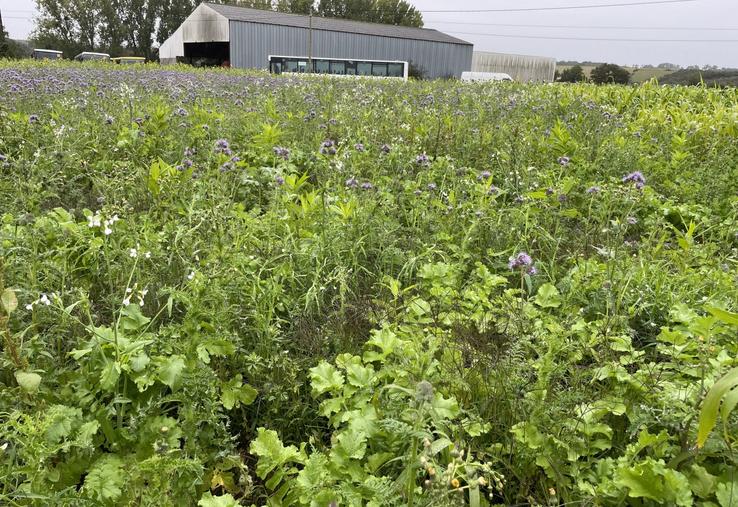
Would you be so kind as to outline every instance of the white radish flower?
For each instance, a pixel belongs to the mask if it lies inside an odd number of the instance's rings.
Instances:
[[[42,294],[39,300],[39,302],[47,306],[49,306],[51,303],[46,294]]]
[[[137,249],[133,248],[132,247],[129,251],[129,256],[132,258],[136,258],[138,255]]]
[[[187,276],[188,280],[193,280],[195,276],[195,271],[191,271]]]
[[[125,306],[129,306],[130,304],[130,297],[126,297],[125,299],[124,297],[123,304]]]

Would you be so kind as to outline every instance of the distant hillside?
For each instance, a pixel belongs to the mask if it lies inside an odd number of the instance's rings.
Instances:
[[[706,86],[738,86],[738,69],[716,70],[683,69],[672,73],[660,79],[660,83],[665,84],[692,85],[699,85],[703,80]]]

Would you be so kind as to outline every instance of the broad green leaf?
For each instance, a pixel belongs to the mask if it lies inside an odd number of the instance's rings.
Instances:
[[[127,476],[124,472],[123,466],[123,462],[117,455],[104,455],[102,458],[98,459],[88,472],[82,489],[85,496],[91,497],[105,504],[118,500],[122,494],[122,489]]]
[[[721,321],[725,323],[738,326],[738,313],[729,312],[715,307],[706,307],[706,310],[711,314],[716,317]]]
[[[703,447],[709,435],[716,423],[720,406],[720,402],[728,391],[738,386],[738,368],[734,368],[714,384],[703,401],[703,405],[700,413],[698,429],[697,442],[698,447]]]
[[[730,482],[722,482],[717,485],[716,492],[716,496],[721,507],[738,507],[738,480]]]
[[[340,390],[344,383],[343,375],[332,365],[325,361],[322,361],[319,365],[310,369],[310,376],[313,394],[314,396],[318,396],[326,392]]]
[[[227,494],[220,496],[213,496],[209,490],[208,492],[204,493],[197,505],[200,507],[239,507],[240,505],[231,494]]]
[[[38,389],[42,379],[40,375],[32,372],[16,371],[15,373],[15,377],[18,384],[25,392],[30,393],[35,393]]]
[[[435,413],[442,418],[446,419],[450,419],[455,417],[459,414],[460,410],[456,399],[452,397],[448,398],[444,398],[440,393],[436,393],[431,405]]]
[[[554,285],[548,283],[539,287],[535,300],[535,303],[542,308],[558,308],[561,304],[561,297],[559,291]]]
[[[164,384],[174,389],[178,382],[185,367],[184,357],[179,355],[175,355],[161,359],[158,374],[158,379]]]
[[[256,470],[258,478],[265,479],[267,475],[277,468],[282,467],[291,463],[304,463],[305,459],[304,455],[293,445],[285,447],[280,440],[278,435],[275,431],[262,428],[257,428],[257,436],[251,443],[249,447],[250,453],[258,457],[258,461]]]
[[[226,409],[230,410],[235,407],[242,405],[250,405],[256,398],[257,392],[254,388],[247,384],[242,384],[242,376],[239,374],[231,380],[222,384],[221,389],[221,402]]]
[[[111,361],[102,368],[102,372],[100,376],[100,387],[105,390],[112,391],[116,385],[120,376],[121,370],[120,364],[116,361]]]
[[[545,438],[535,425],[529,422],[521,422],[512,427],[511,431],[517,440],[533,450],[541,448],[545,443]]]
[[[0,301],[5,312],[7,316],[11,314],[17,309],[18,303],[15,293],[12,289],[6,288],[0,296]]]

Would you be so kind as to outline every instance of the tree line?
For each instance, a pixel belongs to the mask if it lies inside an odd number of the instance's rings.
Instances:
[[[196,0],[108,0],[104,2],[97,0],[37,0],[38,16],[32,38],[38,47],[62,50],[68,58],[82,51],[101,51],[117,55],[136,55],[152,59],[156,57],[156,48],[176,30],[200,2]],[[216,0],[212,3],[222,3],[281,12],[321,16],[415,27],[423,27],[422,14],[405,0],[261,0],[221,1]]]

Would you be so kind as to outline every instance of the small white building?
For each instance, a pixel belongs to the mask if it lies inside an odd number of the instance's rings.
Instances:
[[[489,52],[473,51],[471,72],[486,73],[503,73],[508,75],[517,82],[553,82],[556,68],[556,58],[498,53]]]

